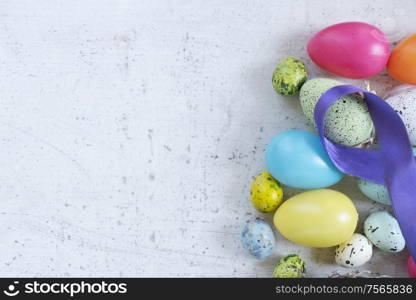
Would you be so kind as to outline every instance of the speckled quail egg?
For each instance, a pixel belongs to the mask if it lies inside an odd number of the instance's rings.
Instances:
[[[297,93],[300,89],[302,85],[307,79],[307,72],[304,63],[297,59],[293,57],[288,57],[279,63],[274,71],[272,79],[272,83],[274,88],[276,92],[282,95],[287,96],[293,95]]]
[[[380,211],[370,214],[364,223],[364,232],[367,238],[371,241],[373,245],[384,251],[393,252],[399,252],[403,250],[405,246],[405,241],[400,229],[399,225],[396,219],[387,212],[385,211]]]
[[[414,88],[412,89],[406,89],[386,99],[387,103],[389,103],[401,117],[405,125],[408,132],[409,138],[412,144],[412,145],[416,145],[416,89]]]
[[[373,200],[377,202],[381,203],[385,205],[391,205],[391,203],[387,187],[384,185],[371,182],[359,178],[358,181],[358,186],[360,190],[364,195]]]
[[[333,142],[349,146],[357,145],[366,142],[371,138],[373,130],[373,124],[366,105],[357,95],[347,95],[337,100],[329,109],[325,118],[325,136]],[[303,112],[310,123],[316,126],[314,120],[314,112],[315,106],[322,94],[331,88],[344,83],[334,80],[325,78],[315,78],[305,82],[300,91],[300,101]]]
[[[295,254],[290,254],[292,255],[288,255],[280,260],[276,265],[273,272],[273,277],[276,278],[300,278],[304,275],[306,267],[304,260],[302,258]]]
[[[273,231],[269,224],[263,220],[259,218],[252,221],[248,221],[244,226],[241,233],[241,241],[243,246],[251,255],[260,260],[264,260],[271,255],[274,249],[275,243],[275,239]]]
[[[364,264],[370,260],[372,256],[372,245],[368,239],[364,236],[355,232],[350,239],[343,243],[338,246],[335,251],[335,260],[338,265],[345,267],[358,267]]]
[[[272,177],[270,173],[266,172],[263,172],[256,177],[251,186],[250,195],[251,201],[253,205],[258,211],[266,213],[275,211],[281,203],[283,199],[283,190],[279,182]]]

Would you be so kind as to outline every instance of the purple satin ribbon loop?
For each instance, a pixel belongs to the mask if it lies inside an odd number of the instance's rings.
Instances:
[[[315,121],[317,125],[318,132],[324,147],[333,162],[342,172],[359,177],[372,182],[383,184],[387,186],[394,211],[407,245],[412,256],[416,261],[416,199],[416,162],[413,156],[412,147],[405,127],[399,115],[382,99],[376,95],[352,85],[341,85],[330,89],[321,96],[315,108]],[[358,92],[363,93],[376,130],[381,150],[370,150],[350,147],[333,143],[324,136],[324,122],[325,114],[331,105],[342,96]]]

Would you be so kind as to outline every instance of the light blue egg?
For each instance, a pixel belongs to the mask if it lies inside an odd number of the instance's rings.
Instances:
[[[344,176],[334,165],[325,151],[318,136],[306,131],[298,130],[287,130],[275,136],[266,147],[266,167],[275,179],[288,186],[297,188],[308,189],[312,189],[325,188],[338,182]]]
[[[403,250],[405,246],[405,241],[400,229],[399,225],[396,219],[387,212],[385,211],[379,211],[373,213],[365,220],[364,225],[364,232],[367,237],[375,246],[384,251],[393,252],[399,252]]]
[[[377,202],[381,203],[385,205],[391,205],[391,201],[389,195],[387,187],[384,185],[371,182],[362,179],[358,179],[358,186],[362,193],[369,198]],[[413,147],[413,152],[415,156],[416,154],[416,147]]]
[[[385,205],[391,205],[391,203],[388,191],[385,185],[375,183],[367,181],[362,179],[358,179],[358,186],[362,193],[369,198],[377,202],[381,203]]]
[[[252,255],[256,258],[260,260],[264,260],[271,255],[274,249],[275,243],[275,239],[273,231],[268,223],[261,219],[258,218],[254,220],[247,222],[243,228],[241,235],[241,241],[244,248]]]

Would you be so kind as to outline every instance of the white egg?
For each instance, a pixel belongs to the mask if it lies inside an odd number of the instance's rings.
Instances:
[[[391,96],[386,99],[387,103],[399,114],[402,120],[406,127],[412,145],[416,145],[416,89],[405,89]]]
[[[364,264],[370,260],[372,256],[372,245],[368,239],[363,235],[356,233],[354,233],[350,239],[343,243],[338,246],[335,251],[335,260],[338,265],[345,267],[356,267],[360,266]]]

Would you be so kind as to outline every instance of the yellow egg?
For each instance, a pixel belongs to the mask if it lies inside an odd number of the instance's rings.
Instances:
[[[258,211],[266,213],[275,211],[277,207],[281,204],[283,197],[283,191],[281,187],[279,182],[274,179],[268,172],[263,172],[256,177],[252,184],[250,193],[251,199],[253,205]]]
[[[314,247],[330,247],[338,245],[344,242],[350,238],[354,232],[357,224],[358,214],[353,202],[344,194],[330,189],[319,189],[301,193],[294,196],[283,203],[276,212],[274,216],[274,223],[278,231],[285,237],[293,242],[307,246]]]

